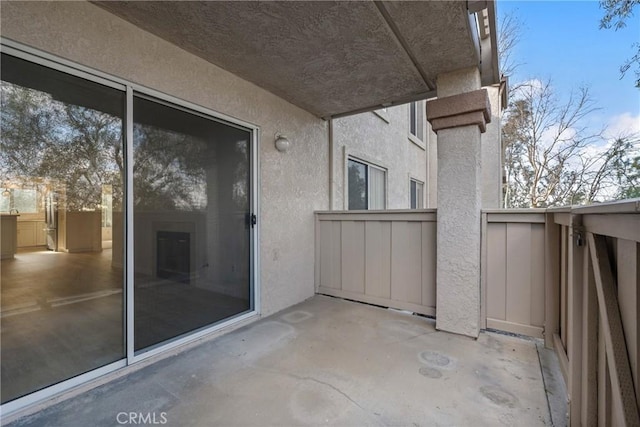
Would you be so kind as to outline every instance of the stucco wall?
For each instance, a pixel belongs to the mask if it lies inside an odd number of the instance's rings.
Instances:
[[[427,183],[426,149],[428,141],[426,136],[423,138],[424,142],[416,144],[409,139],[409,104],[388,108],[379,115],[373,111],[334,120],[334,189],[335,193],[334,210],[347,210],[345,168],[348,155],[387,169],[387,209],[410,209],[409,187],[411,178],[425,183],[424,199],[426,208],[427,193],[426,189]],[[423,119],[423,134],[427,136],[426,119]],[[424,113],[424,100],[422,109]]]
[[[501,128],[500,121],[501,117],[500,92],[499,87],[494,86],[484,88],[487,90],[491,107],[491,122],[487,124],[485,133],[481,134],[482,192],[482,209],[493,209],[501,207],[502,191],[502,181]]]
[[[278,97],[114,16],[100,8],[85,2],[23,3],[1,2],[1,35],[7,38],[188,101],[245,121],[260,127],[259,175],[260,207],[260,240],[262,313],[269,314],[312,296],[314,292],[314,210],[328,209],[328,140],[326,123]],[[275,150],[273,141],[276,131],[285,134],[292,142],[292,148],[284,154]]]

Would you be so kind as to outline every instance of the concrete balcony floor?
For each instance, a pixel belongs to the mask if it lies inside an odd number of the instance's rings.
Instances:
[[[338,425],[515,426],[564,425],[564,390],[554,353],[544,349],[540,341],[486,332],[478,340],[436,331],[433,320],[400,312],[317,295],[303,303],[158,362],[12,423],[17,426],[113,426],[124,420],[131,424],[128,413],[155,416],[156,423],[171,426],[238,426]]]

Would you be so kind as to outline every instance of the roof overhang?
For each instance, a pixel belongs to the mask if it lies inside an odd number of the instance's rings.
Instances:
[[[94,3],[116,15],[222,68],[267,90],[320,117],[337,117],[436,96],[436,79],[439,74],[476,66],[480,69],[483,86],[499,82],[496,50],[495,11],[493,1],[470,1],[446,1],[282,2],[100,1]]]

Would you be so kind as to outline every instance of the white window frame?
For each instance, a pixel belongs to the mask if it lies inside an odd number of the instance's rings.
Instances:
[[[423,117],[425,113],[424,105],[424,101],[415,101],[408,104],[407,105],[408,125],[407,129],[408,139],[419,147],[424,150],[426,149],[425,140],[425,133],[424,125],[425,117]],[[412,129],[412,122],[415,121],[415,134]],[[412,111],[412,106],[416,105],[414,111]]]
[[[386,210],[388,205],[387,201],[388,191],[388,169],[358,157],[350,155],[345,155],[345,166],[344,170],[345,182],[344,193],[345,205],[345,210],[349,210],[349,192],[348,169],[349,161],[353,161],[365,165],[367,168],[367,176],[370,177],[369,169],[372,168],[383,172],[384,176],[384,188],[383,201],[384,205],[382,209],[376,209],[379,210]],[[367,178],[367,210],[371,210],[371,197],[369,196],[371,193],[371,180]]]
[[[425,209],[425,183],[417,179],[410,177],[409,186],[409,205],[410,209]],[[415,208],[411,206],[411,202],[412,192],[411,186],[414,182],[416,185],[416,206]],[[422,187],[421,191],[420,193],[418,189],[418,185]],[[417,203],[420,200],[422,200],[421,206],[417,206],[421,203]]]

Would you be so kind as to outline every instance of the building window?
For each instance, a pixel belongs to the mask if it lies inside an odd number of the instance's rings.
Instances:
[[[409,130],[410,134],[422,141],[423,139],[423,113],[422,104],[419,102],[411,102],[409,106]]]
[[[386,171],[383,169],[358,160],[348,159],[348,210],[380,210],[385,209],[386,183]]]
[[[420,209],[424,208],[424,185],[422,182],[412,179],[410,181],[410,209]]]

